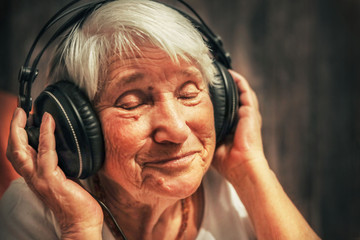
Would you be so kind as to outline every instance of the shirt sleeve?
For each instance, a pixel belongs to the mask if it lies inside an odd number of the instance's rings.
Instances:
[[[53,214],[36,196],[28,187],[23,178],[18,179],[13,181],[2,197],[0,201],[0,239],[5,239],[9,240],[16,239],[20,240],[25,239],[30,239],[45,240],[60,239],[60,233],[58,224]]]

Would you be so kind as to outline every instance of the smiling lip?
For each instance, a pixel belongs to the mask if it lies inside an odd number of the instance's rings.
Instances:
[[[144,163],[144,167],[170,168],[180,168],[187,167],[193,160],[198,152],[197,152],[193,151],[195,152],[190,152],[182,155],[160,160],[155,161],[147,162]]]

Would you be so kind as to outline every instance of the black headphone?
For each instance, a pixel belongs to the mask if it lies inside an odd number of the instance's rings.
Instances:
[[[34,124],[26,127],[30,145],[36,149],[38,145],[39,129],[41,118],[45,111],[50,113],[54,119],[56,124],[55,134],[56,140],[56,148],[59,160],[59,165],[68,177],[87,178],[99,170],[103,163],[105,157],[104,142],[100,122],[86,95],[72,82],[64,80],[49,86],[39,95],[34,104]],[[178,0],[185,6],[198,18],[199,22],[182,11],[174,8],[193,23],[207,43],[214,58],[214,65],[217,71],[214,84],[209,87],[214,110],[216,134],[217,143],[221,142],[228,133],[232,131],[237,121],[238,97],[237,87],[227,69],[231,69],[231,60],[229,54],[223,49],[221,39],[211,31],[197,13],[184,1]],[[71,2],[57,12],[44,26],[36,38],[19,73],[20,88],[19,93],[19,105],[28,115],[32,108],[31,89],[32,84],[38,74],[37,65],[42,55],[49,45],[61,35],[75,25],[80,24],[93,12],[104,4],[114,0],[100,0],[74,7],[81,0],[76,0]],[[58,21],[70,15],[70,17],[58,28],[30,66],[29,61],[38,41],[45,32]]]

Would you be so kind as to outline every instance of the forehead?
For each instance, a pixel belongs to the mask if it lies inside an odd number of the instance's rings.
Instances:
[[[107,79],[108,84],[114,84],[114,81],[119,84],[124,85],[137,81],[147,79],[150,77],[155,77],[160,80],[162,78],[166,80],[170,76],[174,75],[179,76],[202,78],[201,73],[197,66],[191,62],[180,59],[177,61],[171,58],[162,50],[155,48],[144,48],[139,52],[130,56],[122,57],[124,56],[113,56],[109,61]]]
[[[110,57],[108,63],[108,68],[110,72],[122,66],[127,67],[138,67],[142,65],[146,66],[148,65],[154,67],[158,66],[159,67],[163,66],[164,62],[168,65],[182,65],[186,63],[191,65],[191,61],[186,61],[182,58],[178,58],[175,56],[171,56],[163,50],[157,47],[142,46],[138,49],[134,50],[123,51]]]

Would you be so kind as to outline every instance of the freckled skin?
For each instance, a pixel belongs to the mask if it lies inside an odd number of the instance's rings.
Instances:
[[[215,147],[215,134],[212,104],[206,86],[198,69],[193,65],[182,62],[176,64],[171,61],[166,54],[157,49],[151,48],[143,48],[144,57],[119,61],[114,59],[109,68],[107,81],[98,99],[96,106],[102,126],[105,141],[106,155],[105,163],[100,173],[110,179],[125,196],[144,204],[153,204],[163,198],[174,199],[184,198],[194,193],[200,184],[203,177],[210,165]],[[178,165],[157,164],[161,162],[166,162],[175,158],[183,160],[187,163]]]

